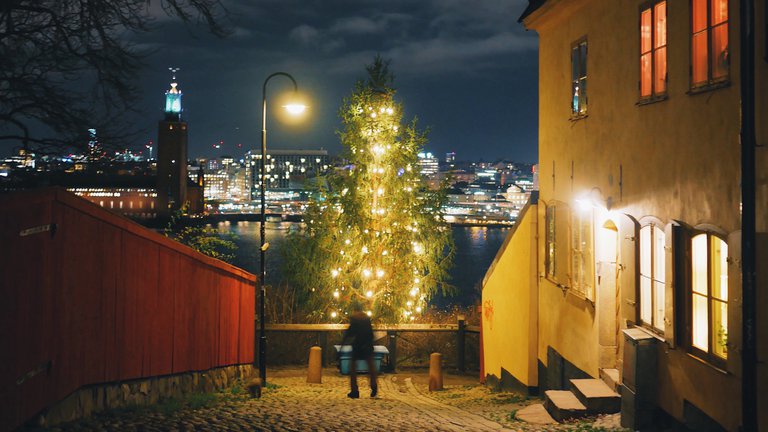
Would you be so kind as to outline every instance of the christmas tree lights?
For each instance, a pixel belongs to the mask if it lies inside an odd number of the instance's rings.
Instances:
[[[340,112],[343,128],[339,133],[349,163],[346,169],[329,174],[308,207],[305,217],[306,229],[291,235],[288,242],[285,273],[291,283],[305,291],[302,300],[311,312],[309,319],[321,322],[344,321],[352,302],[360,303],[373,319],[382,322],[412,322],[424,310],[430,297],[439,290],[448,291],[447,272],[453,257],[453,244],[449,227],[443,218],[442,205],[446,198],[444,185],[436,190],[429,189],[417,169],[417,156],[426,142],[425,132],[418,131],[415,120],[403,125],[403,107],[396,99],[388,63],[377,57],[367,69],[369,77],[366,82],[358,82],[352,95],[346,98]]]

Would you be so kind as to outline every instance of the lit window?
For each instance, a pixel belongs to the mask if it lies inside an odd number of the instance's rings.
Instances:
[[[727,268],[728,246],[726,242],[719,238],[707,233],[695,235],[691,242],[692,251],[691,256],[691,290],[690,294],[691,314],[691,331],[690,340],[693,348],[717,359],[727,359],[728,323],[728,272]]]
[[[555,205],[550,205],[546,207],[546,216],[545,225],[546,229],[545,238],[545,265],[547,277],[554,278],[556,273],[556,262],[555,258],[556,254],[555,231]]]
[[[692,0],[692,41],[691,48],[692,64],[691,71],[692,75],[691,80],[692,87],[704,86],[728,79],[729,71],[728,22],[728,0]]]
[[[587,39],[582,39],[572,45],[571,52],[572,78],[572,95],[571,108],[573,116],[579,116],[586,115],[587,109]]]
[[[647,7],[641,11],[640,28],[641,55],[640,60],[640,92],[641,98],[650,98],[665,95],[667,87],[667,1],[661,1]]]
[[[591,207],[586,209],[581,209],[573,213],[571,230],[572,236],[572,286],[575,292],[588,299],[594,301],[594,270],[593,247],[593,210]]]
[[[665,233],[655,225],[648,225],[641,228],[640,233],[639,253],[640,257],[640,314],[641,322],[662,332],[664,331],[665,298]]]

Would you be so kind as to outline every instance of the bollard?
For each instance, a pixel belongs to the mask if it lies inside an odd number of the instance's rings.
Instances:
[[[318,346],[314,346],[310,349],[308,370],[307,379],[307,383],[322,383],[322,348]]]
[[[248,381],[247,387],[249,394],[251,398],[261,398],[262,383],[260,378],[256,377]]]
[[[439,353],[432,353],[430,356],[429,379],[429,391],[438,391],[443,390],[443,378],[441,364],[442,355]]]

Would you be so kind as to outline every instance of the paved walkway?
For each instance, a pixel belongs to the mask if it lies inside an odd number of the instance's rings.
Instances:
[[[480,432],[520,430],[527,431],[560,430],[564,425],[530,425],[514,420],[514,410],[503,404],[510,401],[492,395],[483,387],[478,385],[476,377],[444,375],[447,392],[431,393],[427,392],[427,377],[423,372],[416,374],[403,373],[382,375],[379,380],[379,395],[375,398],[368,397],[370,390],[366,376],[360,376],[360,399],[347,399],[348,378],[331,369],[323,370],[323,384],[307,384],[305,370],[293,369],[280,371],[269,371],[268,378],[269,385],[259,399],[248,399],[242,392],[228,391],[206,398],[192,397],[181,406],[165,403],[154,407],[99,414],[91,418],[49,429],[59,431],[344,431],[476,431]],[[471,404],[460,407],[453,404],[462,397]],[[494,416],[503,420],[493,421]]]

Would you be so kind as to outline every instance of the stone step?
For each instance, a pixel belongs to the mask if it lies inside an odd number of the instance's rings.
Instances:
[[[600,370],[600,377],[613,391],[618,392],[621,383],[620,378],[619,369],[611,369],[605,368]]]
[[[599,379],[570,379],[571,387],[571,391],[586,408],[589,414],[608,414],[620,412],[621,407],[621,399],[620,395],[610,388],[606,383]]]
[[[572,392],[565,390],[549,390],[545,392],[545,402],[544,407],[554,419],[560,422],[567,419],[583,417],[587,414],[587,409]]]
[[[537,424],[555,424],[557,423],[546,410],[542,404],[532,404],[517,411],[515,415],[517,419],[528,423]]]

